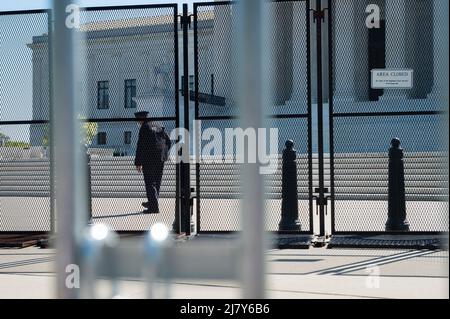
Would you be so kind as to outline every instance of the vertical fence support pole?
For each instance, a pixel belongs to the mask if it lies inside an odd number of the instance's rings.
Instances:
[[[174,19],[173,23],[175,59],[174,71],[175,91],[175,115],[176,113],[175,127],[178,129],[180,126],[180,101],[179,94],[180,96],[179,75],[179,49],[178,26],[178,5],[174,5]],[[175,177],[176,181],[175,190],[175,206],[174,221],[172,225],[172,231],[175,233],[179,233],[180,202],[180,166],[179,155],[176,151],[175,158]]]
[[[89,152],[89,148],[87,144],[86,146],[86,156],[87,166],[86,171],[87,181],[86,179],[87,185],[87,190],[86,194],[87,194],[88,214],[88,221],[93,224],[92,205],[92,169],[91,156]]]
[[[47,156],[49,157],[49,168],[50,190],[50,236],[55,236],[56,234],[55,223],[56,225],[55,204],[55,186],[53,182],[54,178],[54,157],[53,146],[54,142],[52,128],[53,130],[52,120],[51,116],[53,108],[53,67],[52,63],[53,59],[53,26],[54,22],[52,10],[48,10],[48,54],[49,76],[49,112],[48,133],[49,135],[48,140],[49,142]]]
[[[389,150],[389,172],[388,195],[388,219],[386,223],[386,231],[409,231],[409,224],[406,220],[406,210],[405,187],[404,165],[403,156],[403,150],[400,146],[400,141],[398,138],[394,138],[391,142],[391,146]]]
[[[182,218],[181,222],[182,228],[182,232],[185,232],[188,237],[191,232],[190,198],[190,190],[191,192],[190,183],[190,156],[189,115],[190,103],[189,80],[189,44],[188,46],[190,18],[188,11],[188,4],[183,4],[182,26],[183,32],[183,64],[184,82],[182,82],[184,94],[184,111],[183,113],[185,134],[188,134],[184,138],[184,143],[181,168],[181,197],[182,202],[181,206],[182,212],[181,214]]]
[[[263,19],[263,8],[264,2],[259,0],[246,0],[237,2],[238,25],[237,30],[237,55],[238,59],[237,72],[238,103],[242,117],[241,124],[243,129],[252,128],[256,130],[262,126],[265,106],[268,102],[266,98],[264,84],[265,66],[263,57],[264,49],[269,52],[270,48],[264,47],[263,37],[265,33],[263,30],[265,26]],[[243,257],[243,279],[243,297],[250,299],[264,298],[265,292],[265,231],[264,227],[265,211],[265,205],[263,191],[263,177],[260,173],[260,164],[254,163],[243,163],[242,185],[243,193],[241,209]],[[235,155],[245,158],[244,153]],[[254,149],[258,152],[258,144]]]
[[[322,60],[322,21],[324,12],[322,9],[322,5],[321,0],[316,0],[316,7],[314,15],[314,21],[316,22],[317,50],[317,110],[318,132],[318,152],[319,186],[318,190],[319,194],[319,212],[320,236],[325,236],[325,201],[324,174],[324,143],[323,120],[323,84],[322,73],[323,69]]]
[[[195,124],[194,129],[195,135],[195,150],[196,192],[196,233],[199,233],[201,230],[201,203],[200,178],[200,174],[201,148],[202,144],[201,137],[201,121],[199,121],[199,76],[198,37],[198,10],[197,3],[194,3],[193,7],[194,23],[194,63],[195,99],[195,108],[194,112]]]
[[[51,117],[53,139],[52,150],[54,162],[54,171],[53,180],[55,191],[55,210],[57,217],[57,253],[56,258],[57,276],[57,297],[62,298],[79,298],[79,290],[66,284],[67,268],[74,269],[80,265],[77,246],[86,223],[87,210],[86,189],[85,180],[86,158],[80,142],[79,125],[77,117],[77,95],[75,91],[78,68],[76,64],[78,47],[74,25],[66,24],[70,13],[76,19],[74,13],[77,9],[76,0],[54,0],[53,4],[55,25],[53,35],[53,92],[54,100],[52,104]]]

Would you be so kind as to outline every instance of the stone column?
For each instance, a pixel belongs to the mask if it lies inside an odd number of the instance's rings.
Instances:
[[[333,31],[333,56],[334,92],[333,96],[335,102],[344,101],[353,101],[355,98],[355,67],[356,63],[355,48],[356,48],[355,41],[354,16],[355,18],[354,1],[347,1],[334,6],[333,10],[335,11],[333,22],[334,26]]]
[[[280,105],[285,103],[290,97],[292,93],[293,77],[293,47],[300,47],[304,54],[306,47],[306,42],[294,43],[293,45],[293,2],[282,2],[280,3],[272,4],[275,11],[272,17],[274,19],[273,24],[274,32],[273,36],[274,40],[271,44],[274,51],[273,53],[274,65],[272,85],[273,85],[273,96],[275,105]],[[295,26],[299,28],[299,24]]]
[[[354,70],[353,83],[348,85],[353,86],[354,94],[354,99],[357,101],[368,101],[369,97],[370,77],[370,72],[368,69],[368,30],[366,26],[366,19],[367,17],[366,8],[370,1],[358,1],[347,1],[348,5],[352,4],[351,11],[347,12],[348,19],[350,19],[353,25],[353,30],[351,34],[353,34],[352,45],[353,52],[352,59],[346,58],[343,63],[349,65],[354,64]],[[344,38],[342,42],[350,46],[350,41]],[[354,13],[349,18],[350,12]],[[342,37],[346,37],[346,35],[342,33]]]
[[[126,66],[126,57],[122,55],[119,51],[113,51],[105,57],[110,60],[103,64],[105,68],[108,62],[112,66],[116,66],[109,69],[109,74],[105,74],[106,77],[105,80],[109,80],[109,105],[108,116],[117,117],[122,117],[125,110],[124,107],[124,83],[123,79],[124,66]],[[115,88],[121,88],[119,90]]]
[[[231,66],[235,63],[232,60],[233,43],[232,36],[233,29],[232,22],[231,5],[216,5],[214,9],[213,46],[214,50],[214,67],[215,95],[222,96],[228,98],[233,98],[232,96],[228,96],[232,93],[231,87],[233,78],[232,77],[233,74]],[[202,75],[209,79],[211,75]]]
[[[449,37],[448,33],[449,23],[449,19],[448,15],[449,9],[449,0],[433,0],[433,21],[434,25],[433,30],[433,61],[434,65],[433,76],[433,88],[430,97],[437,99],[443,99],[447,101],[447,105],[443,107],[448,107],[448,103],[447,96],[448,98],[449,63],[448,59],[449,47]]]
[[[306,101],[307,97],[307,64],[306,57],[307,43],[306,28],[307,26],[304,5],[297,3],[293,5],[292,12],[293,12],[292,19],[292,67],[292,88],[291,101]]]
[[[386,0],[386,68],[388,69],[407,68],[407,39],[406,35],[408,26],[407,24],[406,17],[407,7],[412,4],[405,0]],[[381,99],[407,99],[409,94],[409,90],[385,89],[384,94]]]

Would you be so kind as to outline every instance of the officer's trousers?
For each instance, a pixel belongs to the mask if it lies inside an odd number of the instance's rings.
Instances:
[[[154,213],[159,212],[159,206],[158,202],[163,172],[164,166],[164,162],[160,162],[162,163],[158,163],[151,165],[143,165],[143,171],[146,193],[149,205],[149,211],[154,212]]]

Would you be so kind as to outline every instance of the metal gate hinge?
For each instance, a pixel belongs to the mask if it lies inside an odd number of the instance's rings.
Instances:
[[[191,28],[191,25],[192,17],[195,15],[191,14],[186,17],[187,21],[185,21],[185,17],[182,15],[178,15],[178,16],[180,19],[180,25],[182,29],[183,25],[183,24],[187,22],[189,28]]]
[[[329,189],[327,188],[315,188],[314,191],[315,193],[319,193],[323,192],[324,193],[329,193]]]
[[[315,23],[319,19],[323,22],[325,22],[325,12],[328,11],[328,8],[323,8],[325,9],[319,10],[311,9],[309,10],[313,12],[313,22]]]

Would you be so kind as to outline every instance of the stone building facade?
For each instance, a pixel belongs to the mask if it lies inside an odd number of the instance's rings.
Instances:
[[[335,113],[369,112],[448,111],[448,105],[448,4],[448,0],[332,0],[333,7],[329,10],[333,17],[332,35],[328,35],[328,20],[324,24],[323,48],[324,74],[332,72]],[[175,58],[172,16],[152,16],[110,21],[100,21],[83,24],[81,31],[84,37],[84,66],[78,91],[83,99],[82,117],[102,119],[131,118],[136,110],[148,110],[153,117],[175,116],[175,96],[179,95],[182,103],[181,92],[175,92],[175,80],[182,84],[182,32],[178,31],[179,62],[178,78],[174,78]],[[273,47],[271,68],[273,95],[273,112],[277,114],[305,113],[307,108],[306,11],[304,2],[275,4],[271,14]],[[233,86],[233,29],[235,18],[233,6],[215,6],[199,13],[199,92],[225,98],[226,105],[200,104],[201,115],[234,115],[232,103],[235,90]],[[342,141],[337,146],[336,152],[371,152],[386,151],[390,137],[397,136],[404,141],[411,151],[438,151],[442,144],[434,132],[444,132],[440,117],[404,117],[340,119],[334,125],[334,136]],[[33,51],[33,119],[44,118],[48,103],[47,35],[35,37],[29,46]],[[91,147],[111,148],[130,154],[134,152],[139,127],[133,122],[102,122],[97,125],[97,134],[93,139]],[[414,87],[408,90],[372,90],[370,86],[370,71],[374,68],[414,70]],[[313,127],[316,127],[316,85],[315,74],[316,58],[315,27],[311,27],[311,58]],[[375,3],[381,11],[381,29],[375,30],[366,27],[367,7]],[[279,122],[281,139],[290,138],[296,140],[305,140],[305,132],[290,124]],[[190,30],[190,89],[194,89],[194,65],[193,34]],[[45,132],[31,128],[31,145],[41,145]],[[326,75],[324,80],[325,115],[327,119],[329,86]],[[332,38],[332,49],[328,50],[328,36]],[[328,70],[328,58],[333,60],[333,68]],[[356,136],[359,140],[357,147],[354,142]],[[168,122],[168,129],[175,125]]]

